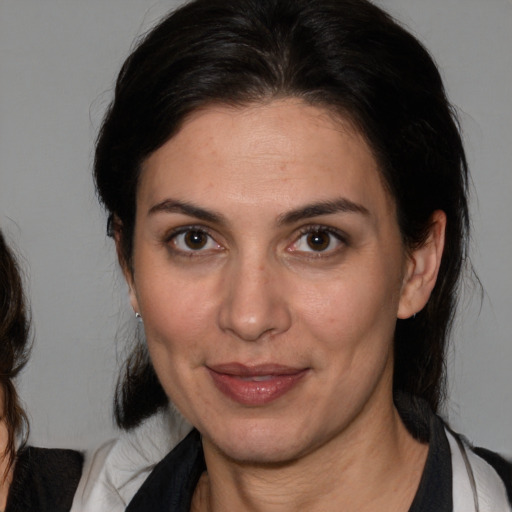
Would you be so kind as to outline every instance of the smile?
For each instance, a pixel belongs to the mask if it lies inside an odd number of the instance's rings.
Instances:
[[[270,375],[264,375],[262,376],[245,377],[241,377],[240,376],[241,380],[252,382],[262,382],[270,380],[276,376]]]
[[[261,406],[271,403],[290,391],[299,384],[308,372],[308,368],[296,368],[278,365],[264,365],[249,367],[236,363],[230,363],[225,365],[219,365],[207,368],[213,382],[219,391],[232,400],[242,405],[251,406]]]

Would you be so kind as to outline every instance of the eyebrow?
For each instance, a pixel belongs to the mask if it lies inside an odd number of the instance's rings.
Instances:
[[[167,199],[158,203],[150,208],[147,215],[153,215],[157,213],[179,213],[196,218],[203,221],[220,224],[225,224],[226,222],[224,216],[219,213],[196,206],[189,203],[171,199]]]
[[[292,224],[302,220],[324,215],[328,215],[338,213],[357,213],[368,217],[370,214],[369,210],[362,205],[354,202],[345,198],[340,198],[333,200],[316,202],[286,213],[280,216],[278,220],[278,225]]]
[[[292,224],[307,219],[319,216],[340,213],[356,213],[368,216],[370,213],[368,209],[362,205],[354,202],[345,198],[340,198],[334,200],[315,202],[283,214],[278,217],[277,225],[285,225]],[[166,199],[156,204],[149,209],[148,215],[153,215],[159,213],[178,213],[193,217],[203,221],[220,224],[227,224],[225,217],[220,213],[197,206],[190,203],[172,199]]]

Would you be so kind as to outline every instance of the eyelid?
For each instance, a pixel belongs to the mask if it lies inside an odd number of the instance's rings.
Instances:
[[[302,256],[307,255],[314,258],[327,257],[335,255],[345,246],[349,245],[349,236],[343,231],[334,227],[321,224],[313,224],[300,227],[293,236],[293,240],[287,247],[286,251],[292,254],[297,253]],[[167,231],[162,238],[163,244],[171,251],[175,254],[189,257],[196,256],[202,256],[215,251],[224,250],[224,244],[218,242],[218,237],[212,229],[207,226],[198,224],[189,224],[175,227]],[[325,233],[339,242],[339,246],[321,251],[312,250],[310,251],[295,249],[292,247],[304,236],[316,232],[321,233]],[[215,243],[216,248],[201,248],[196,250],[192,249],[181,249],[172,244],[177,237],[191,231],[195,231],[203,233]]]
[[[295,245],[303,236],[318,232],[327,234],[335,238],[340,242],[341,246],[345,246],[349,244],[349,238],[347,234],[341,230],[333,227],[320,224],[314,224],[312,225],[304,226],[300,228],[294,238],[294,240],[291,245]],[[328,257],[339,252],[340,247],[336,247],[336,248],[323,251],[306,251],[287,249],[289,253],[298,253],[314,255],[315,258],[324,257]]]
[[[187,225],[181,225],[170,229],[166,231],[164,237],[163,236],[164,241],[169,241],[176,236],[185,233],[189,231],[198,231],[206,233],[207,235],[211,236],[211,230],[206,226],[197,224],[191,224]]]
[[[175,227],[165,233],[163,240],[164,244],[175,254],[186,255],[187,257],[194,256],[200,256],[212,250],[213,249],[203,249],[203,248],[195,250],[192,249],[188,250],[181,249],[175,246],[172,246],[172,242],[179,236],[191,231],[196,231],[204,234],[212,240],[217,245],[217,249],[219,250],[223,249],[223,245],[218,242],[215,236],[213,236],[211,229],[203,225],[185,225],[183,226]]]

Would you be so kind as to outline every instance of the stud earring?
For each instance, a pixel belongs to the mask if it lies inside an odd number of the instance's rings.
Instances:
[[[141,313],[135,312],[135,316],[138,322],[142,323],[143,321],[142,316],[139,314]]]

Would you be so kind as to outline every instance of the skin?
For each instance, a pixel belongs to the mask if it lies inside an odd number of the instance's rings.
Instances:
[[[292,99],[239,108],[214,105],[190,115],[179,132],[146,160],[139,183],[132,268],[124,267],[133,308],[143,316],[149,352],[162,385],[179,410],[201,432],[208,471],[199,482],[192,510],[359,510],[409,510],[429,448],[417,442],[407,433],[392,402],[393,336],[396,319],[409,317],[424,306],[435,283],[443,246],[445,216],[441,211],[433,213],[431,234],[423,247],[411,252],[402,244],[394,202],[384,185],[375,160],[366,142],[347,121],[335,119],[324,110]],[[250,367],[264,364],[285,365],[301,371],[301,378],[284,394],[264,404],[247,404],[234,400],[215,385],[210,368],[234,362]]]

